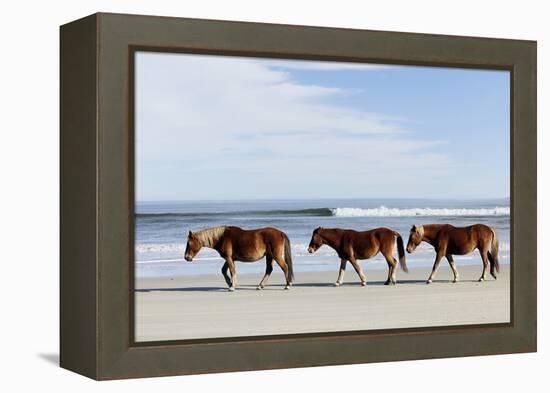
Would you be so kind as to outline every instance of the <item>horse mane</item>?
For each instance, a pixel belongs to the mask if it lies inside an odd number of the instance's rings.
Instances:
[[[204,229],[199,231],[193,232],[193,236],[195,236],[200,242],[202,246],[209,247],[213,247],[214,245],[223,234],[226,228],[225,226],[220,226]]]

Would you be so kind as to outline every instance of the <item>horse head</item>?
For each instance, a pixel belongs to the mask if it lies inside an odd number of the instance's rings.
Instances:
[[[410,230],[409,239],[407,245],[406,250],[408,253],[412,253],[422,241],[424,233],[424,229],[422,225],[413,225]]]
[[[198,238],[190,231],[189,231],[186,248],[185,253],[185,260],[189,262],[191,262],[196,255],[200,250],[202,247],[202,245]]]
[[[311,239],[308,247],[308,251],[309,253],[313,253],[317,251],[324,243],[322,238],[319,233],[319,231],[323,228],[319,227],[313,231]]]

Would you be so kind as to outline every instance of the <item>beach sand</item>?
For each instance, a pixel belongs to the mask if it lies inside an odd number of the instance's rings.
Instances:
[[[383,286],[388,270],[363,269],[367,276],[368,286],[362,287],[355,272],[348,267],[344,284],[340,287],[334,287],[338,266],[332,272],[301,272],[296,274],[295,285],[289,290],[283,290],[283,274],[275,269],[266,288],[261,291],[255,289],[263,274],[238,275],[239,286],[235,292],[228,292],[221,274],[183,277],[139,278],[136,282],[136,341],[153,341],[320,332],[493,323],[510,322],[509,265],[503,265],[497,281],[490,277],[483,283],[476,282],[481,273],[481,265],[458,266],[461,281],[453,284],[450,268],[442,263],[435,282],[429,285],[425,283],[431,268],[413,268],[408,275],[399,269],[397,275],[398,284],[394,286]]]

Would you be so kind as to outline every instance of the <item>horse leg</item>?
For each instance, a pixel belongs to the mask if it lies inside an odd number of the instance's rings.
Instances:
[[[435,259],[431,274],[430,275],[427,281],[427,285],[428,284],[432,283],[435,276],[441,260],[443,256],[442,253],[438,252]]]
[[[490,274],[496,281],[497,277],[495,269],[495,263],[493,255],[489,252],[487,253],[490,265]]]
[[[447,254],[446,257],[451,268],[454,276],[453,284],[459,281],[459,275],[458,271],[454,262],[453,256],[451,254]]]
[[[344,277],[345,273],[346,266],[347,264],[347,260],[343,258],[341,258],[339,273],[337,280],[334,285],[336,286],[340,286],[343,282]]]
[[[229,267],[228,263],[226,261],[222,267],[221,271],[228,286],[229,288],[231,285],[231,278],[228,276],[227,271]]]
[[[265,274],[258,286],[257,289],[260,290],[264,288],[273,270],[273,258],[270,256],[266,256],[266,269]]]
[[[491,253],[489,252],[488,251],[488,256],[490,264],[490,273],[492,277],[496,280],[497,280],[497,275],[496,275],[494,259]]]
[[[392,284],[396,285],[396,277],[397,265],[398,263],[396,259],[392,257],[392,267],[391,278]]]
[[[486,276],[488,268],[488,251],[485,247],[483,250],[481,248],[480,251],[479,249],[483,264],[483,269],[482,274],[478,281],[481,282],[486,280]]]
[[[234,291],[237,285],[237,276],[236,271],[235,264],[232,258],[227,258],[226,261],[227,264],[231,274],[231,284],[229,288],[229,291]]]
[[[360,266],[355,257],[350,257],[349,260],[356,272],[360,278],[361,282],[361,285],[364,286],[366,285],[366,277],[362,271]]]
[[[384,285],[388,285],[392,284],[392,285],[396,283],[395,273],[396,261],[395,261],[387,259],[386,260],[388,267],[388,274],[387,279],[384,283]]]
[[[397,262],[391,253],[391,248],[388,252],[388,250],[382,253],[388,265],[388,276],[386,281],[384,285],[396,284],[396,278]]]
[[[286,279],[286,285],[284,289],[286,289],[286,290],[290,289],[291,283],[291,279],[289,269],[287,264],[283,257],[281,256],[276,257],[274,256],[275,261],[277,262],[283,271]]]
[[[388,266],[388,270],[387,279],[384,283],[384,285],[390,285],[391,281],[391,272],[392,268],[391,267],[391,263],[388,261],[386,261]]]

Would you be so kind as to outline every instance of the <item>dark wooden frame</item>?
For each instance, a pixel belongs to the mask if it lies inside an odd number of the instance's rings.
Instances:
[[[536,351],[536,178],[536,42],[527,41],[234,22],[99,13],[61,26],[61,229],[60,362],[62,367],[96,379],[108,379],[389,361],[527,352]],[[383,330],[144,343],[135,343],[133,337],[133,92],[133,54],[137,50],[250,56],[497,69],[510,70],[511,81],[511,323],[507,324]]]

